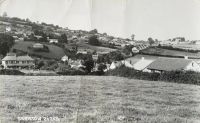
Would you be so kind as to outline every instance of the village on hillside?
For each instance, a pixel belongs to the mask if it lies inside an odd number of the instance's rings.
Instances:
[[[163,41],[149,37],[146,41],[135,40],[135,35],[133,34],[130,39],[125,39],[107,35],[106,33],[100,34],[97,29],[89,31],[77,30],[71,30],[67,28],[63,28],[56,25],[36,22],[32,22],[28,19],[22,19],[14,17],[9,17],[6,15],[0,16],[0,55],[1,65],[0,69],[15,69],[27,74],[42,73],[40,72],[68,75],[74,75],[79,74],[83,75],[88,74],[102,74],[105,72],[124,66],[138,71],[152,73],[162,73],[168,71],[189,71],[200,72],[200,40],[191,41],[187,40],[183,37],[177,37]]]

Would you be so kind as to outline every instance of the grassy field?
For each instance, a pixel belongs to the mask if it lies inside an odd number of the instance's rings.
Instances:
[[[53,76],[49,77],[45,76],[37,77],[39,76],[0,76],[0,123],[18,123],[17,117],[27,116],[31,117],[35,116],[40,117],[58,117],[61,123],[108,123],[200,123],[200,86],[179,84],[171,83],[135,80],[126,78],[106,76],[107,77],[97,76]],[[41,121],[45,123],[49,123],[49,121]],[[56,123],[56,121],[52,121],[52,123]]]
[[[173,47],[181,48],[185,48],[197,50],[200,50],[200,45],[198,44],[176,44],[178,45],[173,45]]]
[[[78,49],[81,50],[91,51],[104,52],[109,52],[116,51],[116,49],[108,48],[108,47],[94,46],[84,43],[80,41],[80,42],[77,43]],[[65,47],[67,48],[71,47],[70,44],[66,44]]]
[[[23,41],[25,42],[19,42],[15,43],[15,44],[12,48],[12,49],[16,49],[21,51],[28,52],[30,54],[44,57],[46,58],[59,59],[65,55],[64,50],[61,48],[57,46],[49,44],[45,44],[47,47],[48,45],[49,51],[50,52],[35,52],[29,49],[28,48],[28,47],[32,47],[35,42],[27,41]]]
[[[153,55],[154,54],[166,56],[166,55],[169,56],[176,56],[181,57],[188,56],[192,58],[200,58],[200,53],[193,53],[181,51],[170,50],[166,49],[158,48],[148,48],[144,50],[141,52],[151,55],[152,54]]]

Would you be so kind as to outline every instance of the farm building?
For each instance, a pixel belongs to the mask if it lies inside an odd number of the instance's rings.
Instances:
[[[158,58],[158,59],[151,63],[151,64],[146,68],[152,72],[158,72],[160,73],[166,71],[191,71],[200,72],[200,66],[194,61],[190,59],[184,58],[186,59],[180,58]]]

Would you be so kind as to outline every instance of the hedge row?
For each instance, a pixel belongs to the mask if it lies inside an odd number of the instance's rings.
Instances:
[[[3,69],[1,70],[0,71],[0,75],[24,75],[24,73],[17,70],[7,69]]]
[[[151,73],[138,71],[130,68],[124,67],[126,66],[122,66],[116,69],[112,70],[111,70],[105,73],[105,75],[114,76],[118,76],[131,78],[143,80],[156,81],[160,81],[173,82],[178,83],[191,84],[200,85],[200,73],[190,72],[192,71],[187,72],[175,71],[160,73]]]

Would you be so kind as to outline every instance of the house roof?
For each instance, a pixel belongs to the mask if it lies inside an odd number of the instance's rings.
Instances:
[[[145,59],[142,59],[140,60],[133,65],[133,68],[137,70],[143,70],[150,64],[155,60],[151,60],[147,59],[149,60]]]
[[[7,56],[3,58],[2,61],[33,61],[33,59],[29,56]]]
[[[18,56],[17,59],[19,61],[33,61],[33,59],[29,56]]]
[[[15,56],[7,56],[3,58],[2,61],[13,61],[17,60],[17,57]]]
[[[174,58],[158,58],[158,59],[151,63],[147,68],[147,69],[154,70],[169,71],[183,70],[187,65],[193,61],[193,60],[188,59]]]

